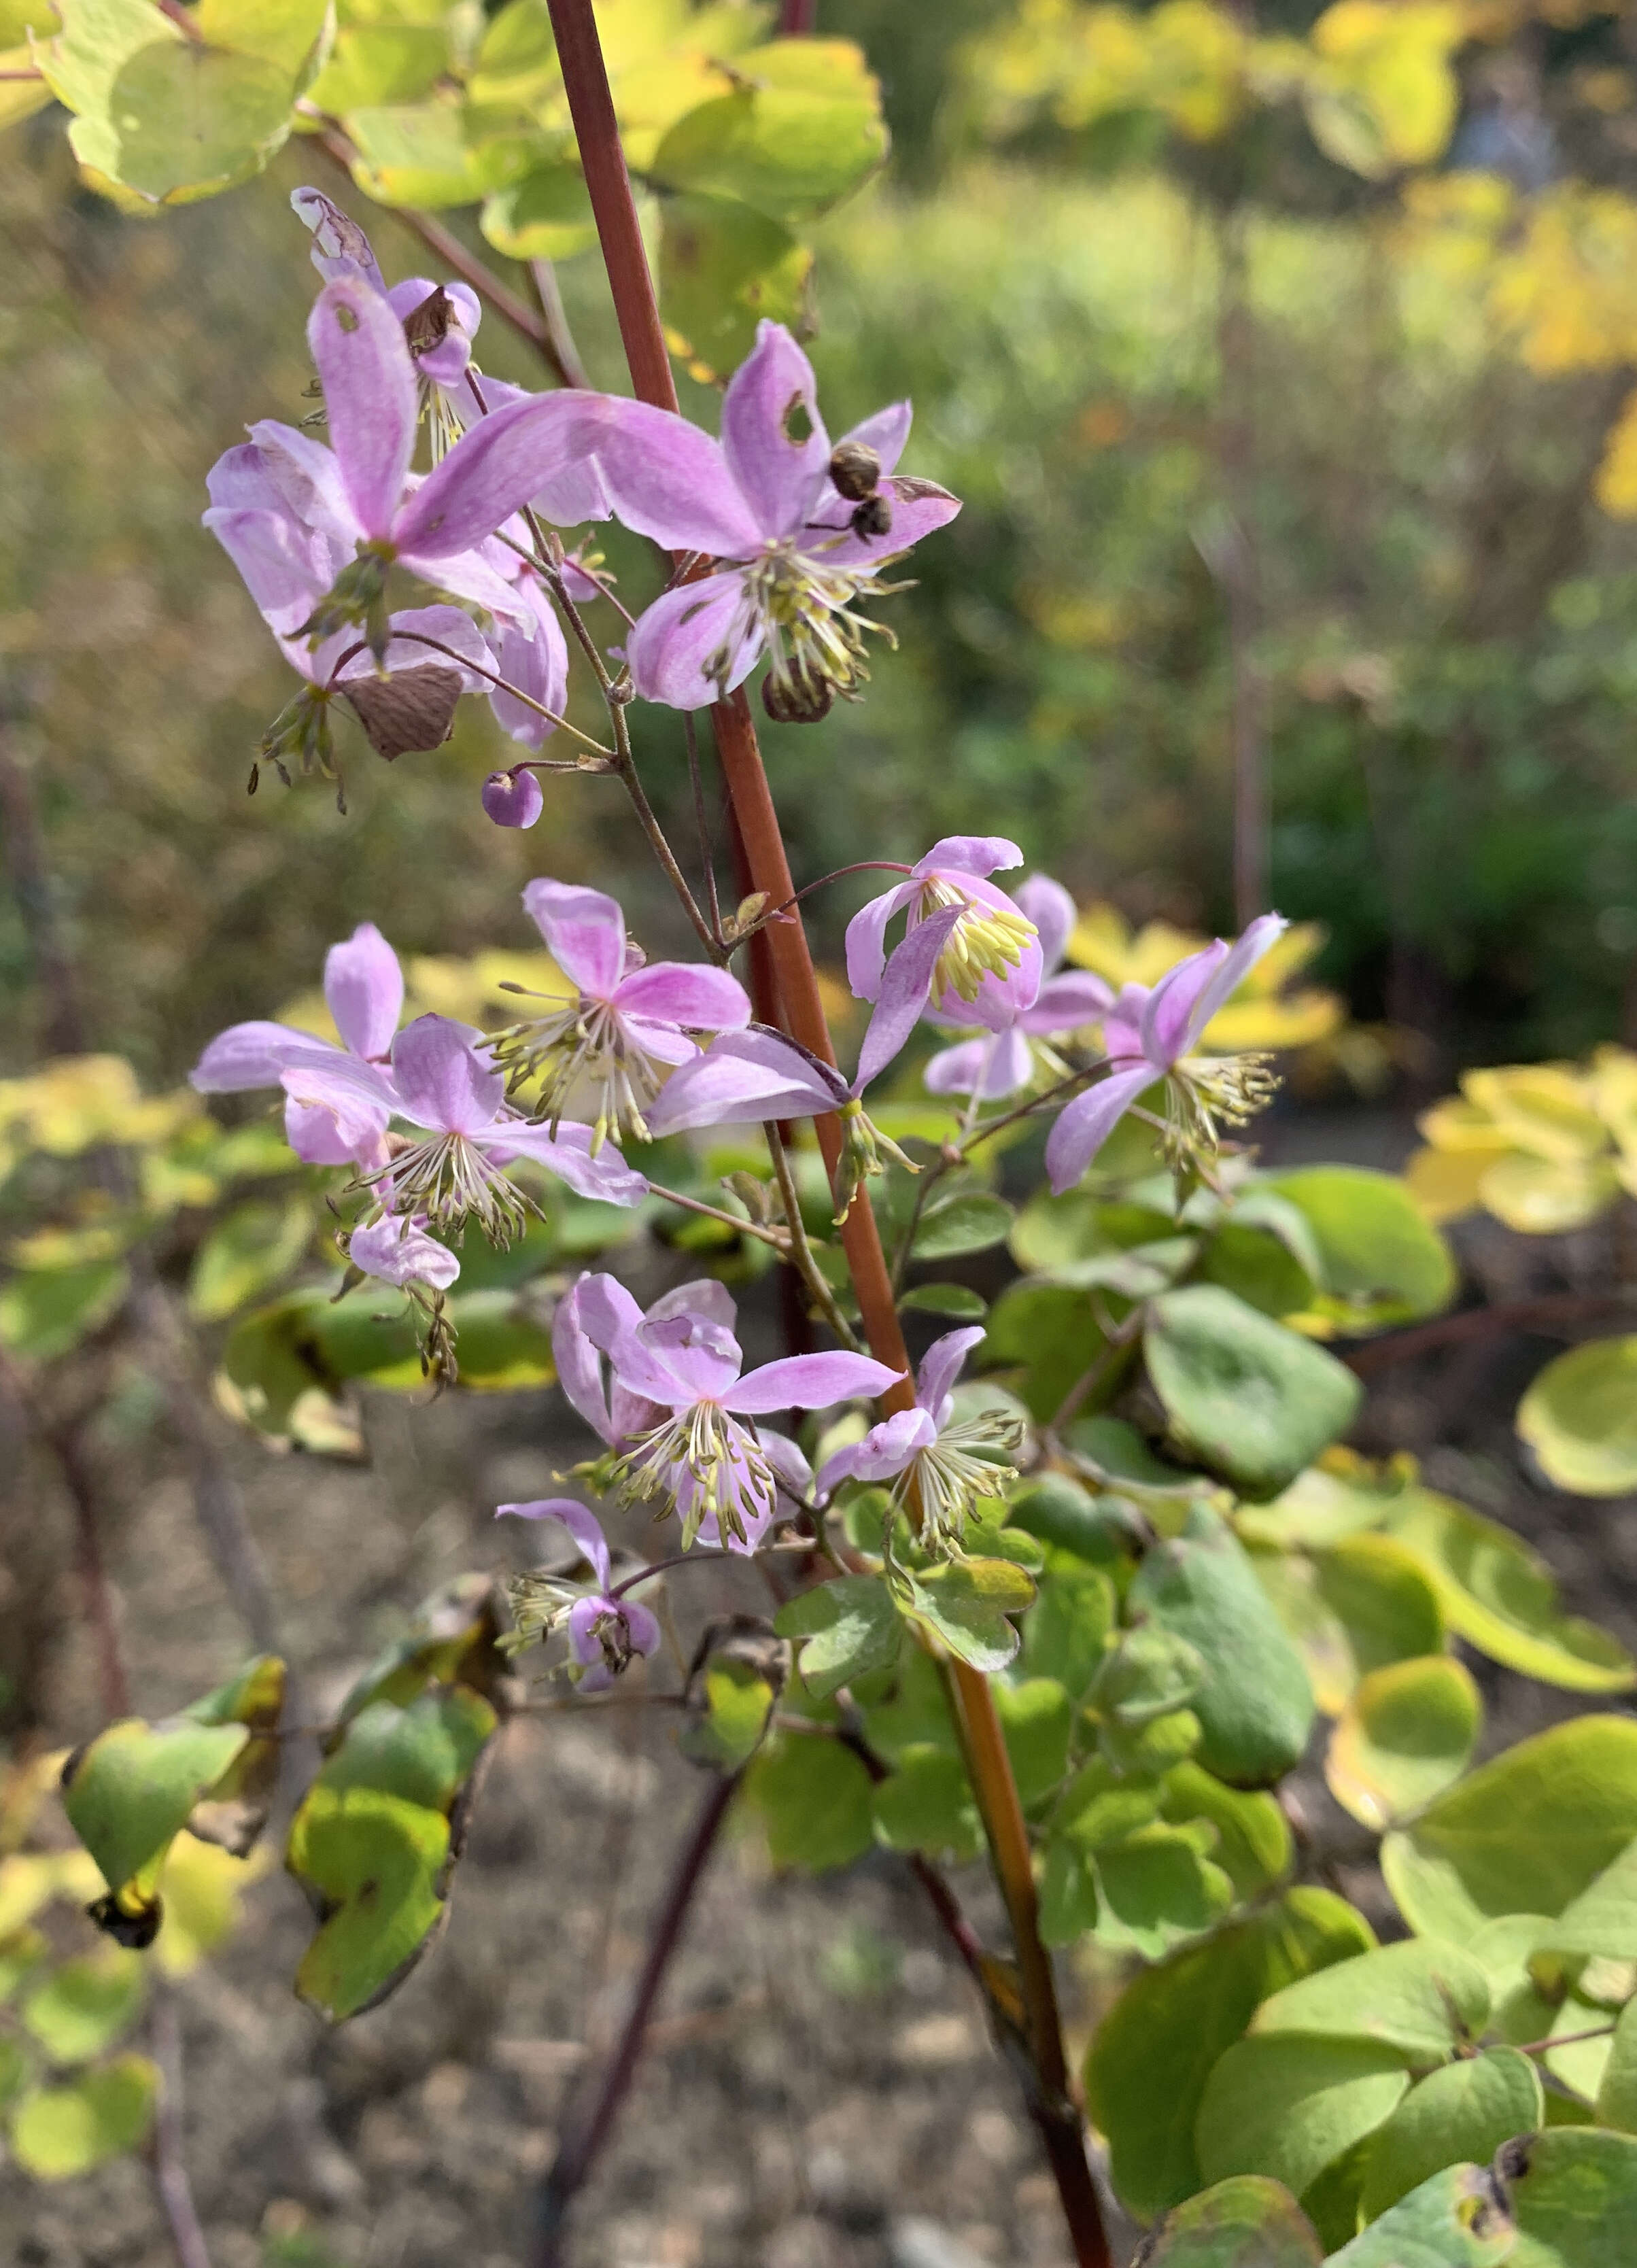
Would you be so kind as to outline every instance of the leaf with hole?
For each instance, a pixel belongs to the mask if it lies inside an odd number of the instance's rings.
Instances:
[[[1454,2163],[1433,2175],[1331,2257],[1325,2268],[1497,2268],[1512,2258],[1516,2230],[1507,2206],[1504,2188],[1488,2165]]]
[[[1633,2229],[1637,2228],[1637,2137],[1595,2129],[1560,2128],[1539,2133],[1515,2146],[1520,2165],[1511,2166],[1509,2153],[1502,2153],[1502,2163],[1510,2174],[1510,2203],[1517,2230],[1516,2244],[1506,2257],[1508,2268],[1631,2268]]]
[[[1215,2185],[1172,2210],[1154,2233],[1142,2257],[1142,2268],[1322,2268],[1320,2242],[1311,2225],[1283,2185],[1262,2176],[1242,2176]]]

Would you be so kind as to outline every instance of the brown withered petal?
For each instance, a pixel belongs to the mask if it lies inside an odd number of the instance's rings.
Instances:
[[[377,754],[390,762],[405,753],[434,749],[450,738],[462,681],[458,671],[427,664],[381,678],[365,676],[348,680],[341,689]]]
[[[430,351],[444,341],[455,318],[455,308],[446,291],[440,284],[405,318],[403,327],[405,337],[412,354],[418,355]]]

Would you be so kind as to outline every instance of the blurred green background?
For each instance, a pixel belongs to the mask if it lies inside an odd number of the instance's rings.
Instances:
[[[768,727],[765,741],[800,881],[859,857],[911,857],[951,829],[1008,832],[1078,895],[1200,929],[1233,924],[1233,679],[1222,554],[1236,526],[1253,547],[1257,612],[1238,666],[1253,671],[1268,785],[1272,902],[1330,929],[1321,970],[1361,1016],[1421,1035],[1401,1057],[1433,1086],[1456,1063],[1574,1053],[1604,1037],[1637,1038],[1636,534],[1596,503],[1596,468],[1633,374],[1624,352],[1558,375],[1533,372],[1497,335],[1485,258],[1405,230],[1395,188],[1338,166],[1281,115],[1203,147],[1140,117],[999,129],[976,92],[966,44],[1019,15],[996,0],[821,0],[821,29],[860,39],[881,77],[896,145],[886,173],[820,225],[815,357],[832,431],[904,392],[917,405],[909,466],[962,494],[963,516],[914,558],[915,588],[883,603],[902,651],[880,653],[867,700],[815,728]],[[287,674],[227,561],[198,526],[206,468],[251,418],[303,415],[312,268],[287,194],[322,164],[298,142],[250,186],[154,221],[127,219],[78,185],[57,116],[44,113],[0,140],[0,666],[15,774],[27,780],[91,1043],[129,1053],[148,1079],[174,1079],[210,1032],[309,987],[326,943],[370,917],[404,950],[453,953],[528,941],[516,892],[543,870],[619,887],[653,946],[682,941],[611,783],[551,782],[541,825],[521,836],[489,826],[476,789],[505,746],[473,703],[449,747],[387,768],[345,727],[346,817],[321,782],[244,794],[255,739],[287,696]],[[1569,7],[1489,51],[1463,84],[1463,136],[1510,122],[1500,163],[1617,184],[1634,173],[1619,16]],[[14,1070],[50,1043],[51,1016],[14,893],[0,900],[4,1066]],[[566,307],[595,383],[623,380],[595,259],[562,267]],[[670,718],[639,711],[637,744],[659,801],[685,834],[686,769]],[[398,224],[355,196],[389,276],[426,270],[427,257]],[[528,352],[490,320],[478,344],[485,369],[537,384]],[[830,957],[864,880],[823,894],[813,914]],[[1224,248],[1242,265],[1227,357],[1218,281]],[[645,596],[653,567],[610,537],[629,593]],[[1304,31],[1317,9],[1264,9],[1262,25]]]

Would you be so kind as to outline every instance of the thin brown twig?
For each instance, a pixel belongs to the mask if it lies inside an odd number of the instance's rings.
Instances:
[[[1631,1290],[1553,1294],[1464,1311],[1356,1346],[1344,1352],[1341,1359],[1361,1377],[1447,1346],[1511,1332],[1552,1332],[1558,1327],[1631,1308],[1634,1294]]]
[[[787,1258],[798,1272],[822,1314],[842,1346],[855,1352],[859,1344],[820,1270],[807,1238],[787,1150],[777,1122],[769,1120],[763,1126],[783,1204],[790,1242]]]
[[[164,1979],[156,1980],[151,2020],[151,2042],[160,2083],[150,2150],[155,2189],[181,2268],[210,2268],[210,2254],[193,2196],[183,2150],[182,2047],[173,1986]]]
[[[548,258],[534,258],[523,263],[542,320],[554,344],[550,360],[566,387],[585,389],[590,383],[568,322],[555,267]]]

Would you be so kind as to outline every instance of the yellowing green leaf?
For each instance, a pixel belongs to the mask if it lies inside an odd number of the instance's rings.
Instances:
[[[17,2103],[10,2120],[11,2150],[21,2168],[39,2180],[61,2180],[84,2175],[110,2158],[140,2147],[150,2130],[159,2088],[159,2073],[145,2057],[128,2054],[81,2074],[65,2085],[30,2091]]]
[[[1402,2054],[1390,2046],[1361,2039],[1253,2034],[1228,2048],[1215,2066],[1203,2093],[1195,2129],[1200,2167],[1207,2182],[1246,2173],[1269,2175],[1299,2196],[1364,2138],[1383,2124],[1411,2086]]]
[[[1516,1427],[1554,1484],[1575,1493],[1596,1496],[1624,1494],[1637,1485],[1637,1334],[1588,1343],[1557,1358],[1538,1374],[1519,1405]]]
[[[531,138],[513,133],[489,134],[487,120],[454,99],[439,98],[420,104],[362,107],[348,115],[347,129],[356,149],[353,174],[364,192],[382,204],[439,209],[474,202],[527,173],[537,154]]]
[[[1481,1703],[1476,1684],[1464,1665],[1444,1653],[1390,1664],[1362,1677],[1332,1732],[1325,1760],[1325,1780],[1338,1803],[1376,1832],[1421,1807],[1457,1778],[1469,1763],[1481,1720]]]
[[[849,42],[802,40],[764,46],[747,59],[746,77],[730,91],[680,117],[661,139],[648,169],[656,181],[675,190],[735,199],[779,221],[815,214],[858,187],[884,159],[887,144],[877,87],[859,49]]]
[[[149,1898],[167,1848],[195,1808],[227,1771],[250,1739],[242,1724],[205,1725],[178,1719],[157,1727],[131,1719],[109,1727],[71,1760],[62,1798],[70,1822],[100,1867],[114,1897]]]
[[[431,92],[448,64],[449,43],[446,30],[439,25],[391,24],[343,27],[337,33],[329,59],[308,92],[315,108],[344,118],[355,109],[412,103]]]
[[[1145,2255],[1144,2268],[1319,2268],[1322,2249],[1312,2226],[1281,2184],[1262,2176],[1246,2176],[1219,2183],[1169,2212],[1153,2236],[1153,2250]]]
[[[577,165],[566,160],[535,168],[490,196],[483,206],[481,225],[483,235],[497,250],[512,258],[562,260],[591,247],[597,239],[584,179]]]
[[[71,1266],[18,1272],[0,1288],[0,1345],[13,1354],[40,1361],[53,1361],[110,1320],[119,1309],[129,1287],[129,1272],[122,1261],[111,1260]]]
[[[1524,1234],[1561,1234],[1584,1226],[1605,1211],[1619,1194],[1619,1180],[1611,1159],[1557,1160],[1532,1156],[1522,1151],[1512,1151],[1488,1165],[1478,1182],[1478,1200],[1507,1226]]]
[[[1591,2129],[1559,2128],[1530,2137],[1520,2154],[1523,2161],[1510,2183],[1510,2200],[1519,2235],[1513,2250],[1506,2256],[1508,2268],[1626,2268],[1631,2257],[1631,2232],[1637,2224],[1637,2137]]]
[[[439,1889],[449,1849],[449,1821],[440,1814],[365,1786],[341,1790],[315,1786],[303,1804],[291,1830],[288,1864],[322,1898],[325,1918],[301,1962],[295,1981],[299,1995],[334,2021],[358,2013],[386,1994],[419,1956],[446,1909]]]
[[[55,2065],[74,2065],[97,2057],[129,2028],[141,2007],[145,1994],[145,1967],[139,1953],[107,1944],[91,1954],[63,1962],[24,1998],[21,2013],[25,2028]]]
[[[152,1955],[166,1976],[184,1976],[231,1936],[240,1923],[241,1892],[263,1872],[269,1861],[263,1848],[243,1859],[184,1830],[173,1844],[159,1883],[165,1914]]]
[[[1515,2233],[1502,2186],[1487,2164],[1447,2164],[1383,2214],[1328,2260],[1325,2268],[1497,2268],[1512,2258]],[[1375,2156],[1407,2103],[1370,2146],[1364,2170],[1367,2182]],[[1547,2097],[1546,2117],[1552,2103],[1565,2098]]]
[[[313,1235],[313,1219],[306,1202],[298,1197],[282,1204],[256,1201],[237,1207],[218,1222],[196,1252],[189,1277],[188,1307],[199,1320],[219,1320],[269,1290],[300,1263]]]
[[[662,210],[659,266],[660,306],[669,347],[703,380],[733,371],[748,352],[762,319],[782,322],[799,335],[809,327],[809,284],[814,255],[781,224],[732,199],[691,194],[667,199]]]

